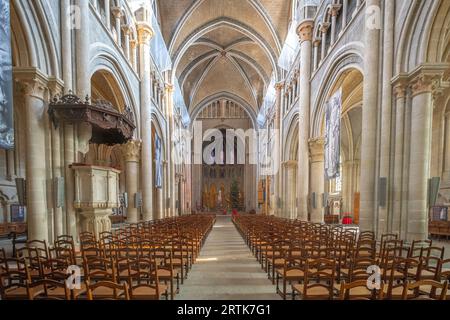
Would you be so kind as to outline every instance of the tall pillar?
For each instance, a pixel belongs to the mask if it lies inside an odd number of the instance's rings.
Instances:
[[[324,170],[324,138],[317,138],[309,141],[310,156],[311,162],[310,183],[311,181],[311,193],[315,193],[316,197],[316,206],[311,208],[311,222],[318,223],[322,223],[324,220],[324,212],[322,204],[320,200],[322,195],[325,191],[324,186],[324,179],[325,175]]]
[[[392,86],[391,82],[393,75],[394,41],[395,1],[385,1],[384,27],[383,42],[383,71],[382,88],[381,111],[381,128],[380,167],[379,176],[387,178],[386,205],[378,208],[378,231],[379,235],[383,234],[392,229],[392,220],[389,216],[391,212],[392,199],[391,190],[393,186],[392,180],[391,155],[392,150],[391,145],[393,129],[392,124]]]
[[[300,23],[297,29],[301,44],[300,71],[299,86],[300,84],[299,109],[299,133],[298,168],[298,184],[299,188],[298,193],[298,218],[304,221],[308,221],[308,206],[309,184],[309,143],[308,145],[310,126],[310,89],[311,67],[312,43],[313,20],[305,20]]]
[[[61,140],[61,127],[56,128],[50,123],[51,136],[52,156],[52,173],[54,181],[52,186],[53,188],[53,198],[55,198],[57,185],[56,184],[56,180],[63,177],[63,161],[62,157],[63,143]],[[58,206],[57,199],[54,199],[53,203],[54,213],[54,218],[53,222],[54,228],[54,236],[55,240],[58,236],[65,234],[64,220],[63,215],[63,210],[62,206]],[[63,89],[63,84],[58,81],[54,80],[48,84],[51,92],[51,98],[62,93]]]
[[[401,223],[403,194],[403,180],[404,160],[404,144],[408,142],[404,140],[405,126],[405,114],[406,92],[406,84],[399,84],[395,86],[395,96],[396,100],[395,105],[395,140],[394,163],[394,180],[392,185],[393,189],[392,217],[391,232],[400,234],[402,227]]]
[[[76,0],[76,4],[79,6],[80,12],[80,28],[76,30],[76,62],[77,92],[78,96],[82,98],[91,94],[90,89],[90,74],[87,69],[89,64],[89,49],[90,45],[89,24],[89,1],[81,0]]]
[[[25,101],[25,132],[27,153],[26,162],[26,185],[28,237],[29,240],[44,240],[48,241],[48,225],[47,198],[46,159],[45,152],[43,151],[45,139],[45,122],[46,112],[45,101],[47,84],[47,80],[40,71],[36,69],[31,71],[15,71],[15,77],[19,85],[22,90]]]
[[[74,184],[74,177],[73,170],[69,167],[75,162],[75,128],[73,124],[64,124],[64,157],[65,179],[65,189],[66,211],[66,232],[68,235],[72,235],[75,239],[77,235],[77,221],[76,214],[74,206],[74,191],[75,193]]]
[[[284,85],[283,83],[278,83],[275,85],[276,93],[275,122],[275,128],[278,132],[276,136],[279,140],[275,143],[278,143],[278,153],[273,161],[277,161],[278,166],[278,172],[275,173],[274,180],[275,199],[274,203],[275,215],[279,216],[280,210],[281,192],[281,182],[282,178],[281,174],[282,150],[282,136],[281,132],[282,120],[282,92]]]
[[[431,99],[432,85],[431,77],[420,75],[413,80],[412,86],[411,125],[410,147],[409,170],[408,204],[407,233],[406,237],[408,241],[420,239],[426,239],[428,236],[428,181],[430,174],[431,150],[431,137],[432,103]]]
[[[122,146],[122,153],[124,158],[125,164],[126,188],[126,192],[128,196],[127,221],[129,223],[137,223],[140,219],[140,215],[138,209],[135,205],[135,196],[138,191],[139,181],[139,166],[141,151],[141,141],[133,140]]]
[[[173,137],[175,132],[174,115],[174,103],[173,99],[174,91],[174,85],[166,83],[165,87],[166,93],[165,97],[166,99],[166,103],[168,122],[168,134],[169,140],[168,144],[170,147],[166,148],[168,152],[167,151],[168,166],[167,164],[168,171],[167,175],[168,177],[167,186],[169,199],[167,209],[167,216],[175,216],[175,195],[177,191],[176,187],[175,176],[175,167],[174,154],[171,152],[174,141],[173,142]],[[186,155],[187,158],[191,155]],[[194,204],[196,202],[190,201]]]
[[[363,97],[362,118],[361,159],[361,178],[360,186],[361,190],[360,205],[360,226],[361,230],[365,230],[376,231],[375,211],[376,161],[377,154],[376,150],[377,132],[378,87],[379,63],[379,53],[380,29],[371,29],[366,27],[365,32],[365,48],[364,71]],[[380,0],[366,0],[366,6],[380,6]],[[366,16],[367,20],[371,16]]]
[[[117,35],[117,43],[120,48],[122,43],[121,34],[121,23],[122,11],[120,7],[114,7],[112,8],[112,12],[113,14],[115,19],[114,24],[115,22],[115,28]]]
[[[60,12],[62,24],[61,25],[61,38],[62,60],[62,75],[64,83],[64,92],[67,93],[73,89],[73,85],[72,64],[72,38],[70,20],[72,19],[67,19],[67,17],[70,13],[70,0],[62,0],[61,3],[61,12]]]
[[[141,95],[141,105],[140,109],[141,117],[141,131],[142,143],[141,166],[141,183],[143,206],[143,221],[149,221],[153,219],[153,203],[152,201],[154,184],[152,170],[152,164],[153,160],[152,153],[152,141],[151,118],[151,78],[150,70],[151,66],[150,45],[150,41],[154,34],[150,24],[146,22],[139,22],[137,26],[140,56],[140,73],[141,85],[140,89]]]

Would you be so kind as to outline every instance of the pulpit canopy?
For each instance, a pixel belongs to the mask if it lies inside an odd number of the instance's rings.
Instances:
[[[92,103],[87,96],[84,101],[74,94],[70,93],[61,97],[55,97],[49,105],[49,115],[56,129],[62,123],[70,123],[74,124],[83,122],[88,123],[92,126],[92,136],[90,143],[111,145],[120,144],[124,144],[133,138],[134,131],[136,127],[134,120],[133,114],[130,107],[125,107],[125,111],[122,113],[115,109],[110,102],[101,100]]]

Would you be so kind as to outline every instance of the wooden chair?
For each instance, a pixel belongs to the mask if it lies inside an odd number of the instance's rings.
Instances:
[[[332,300],[334,296],[334,286],[336,270],[336,261],[334,260],[320,258],[314,261],[307,262],[303,283],[299,284],[294,284],[292,287],[292,298],[295,299],[295,295],[298,294],[302,300]]]
[[[27,284],[31,282],[31,276],[29,271],[28,266],[24,258],[19,259],[17,258],[6,258],[5,261],[7,270],[0,276],[0,296],[1,300],[24,300],[28,299]]]
[[[381,281],[379,290],[375,290],[377,289],[370,290],[367,285],[367,280],[358,280],[348,283],[344,281],[341,283],[340,288],[339,299],[342,300],[381,300],[382,298],[384,287],[384,281]]]
[[[114,282],[108,281],[101,281],[91,284],[88,282],[86,283],[87,291],[87,299],[90,300],[130,300],[129,290],[126,282],[119,284]]]
[[[27,292],[29,300],[70,300],[71,296],[70,291],[64,281],[61,282],[59,281],[48,279],[42,279],[44,280],[39,280],[32,283],[27,283]]]
[[[402,300],[445,300],[448,287],[448,281],[440,282],[433,280],[418,280],[420,281],[410,282],[409,281],[405,284],[402,296]],[[427,287],[431,288],[428,294],[424,294],[424,290],[421,290],[421,287]],[[413,293],[411,296],[411,291]]]
[[[388,278],[384,275],[384,280],[387,281],[387,285],[385,286],[385,290],[383,295],[385,299],[390,300],[397,300],[402,299],[404,291],[404,286],[408,279],[412,278],[419,281],[421,273],[421,263],[414,259],[410,258],[395,258],[390,266],[390,270],[388,272]],[[416,274],[412,276],[412,272],[415,272]],[[412,291],[408,294],[411,295]]]
[[[299,283],[304,279],[305,271],[307,263],[307,259],[302,257],[294,257],[296,256],[291,254],[284,259],[284,267],[276,269],[276,289],[278,294],[280,294],[285,301],[287,297],[287,284],[296,282]],[[280,290],[279,285],[279,280],[282,279],[282,290]]]

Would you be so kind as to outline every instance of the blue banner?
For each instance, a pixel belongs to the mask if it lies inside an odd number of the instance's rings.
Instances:
[[[13,94],[12,67],[11,44],[10,13],[10,1],[0,1],[0,149],[10,149],[14,148],[13,109]]]

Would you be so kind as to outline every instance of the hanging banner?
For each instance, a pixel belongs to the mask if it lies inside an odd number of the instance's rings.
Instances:
[[[161,140],[157,134],[155,137],[155,166],[156,164],[155,171],[155,187],[158,188],[162,188],[162,172],[163,170],[162,165],[163,167],[162,158],[162,145]]]
[[[0,149],[10,149],[14,148],[13,112],[13,93],[12,88],[13,84],[12,77],[12,67],[11,44],[10,15],[10,1],[0,1]]]
[[[340,142],[341,120],[342,98],[342,91],[340,88],[329,100],[326,107],[326,122],[325,145],[325,177],[328,181],[339,177],[340,173]]]

